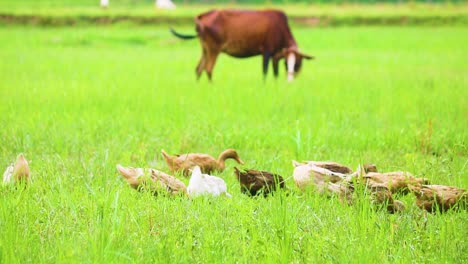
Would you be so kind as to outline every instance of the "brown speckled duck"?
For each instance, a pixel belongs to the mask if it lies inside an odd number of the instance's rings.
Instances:
[[[448,186],[440,185],[422,185],[418,186],[409,186],[410,191],[416,196],[416,205],[421,208],[429,212],[433,212],[437,211],[444,212],[459,205],[464,208],[467,208],[468,204],[468,191],[460,188]]]
[[[165,193],[172,195],[182,194],[184,195],[187,193],[185,184],[176,178],[163,172],[153,169],[148,169],[128,167],[124,167],[119,164],[116,166],[118,171],[129,184],[133,188],[141,191],[145,190],[153,192],[155,195]]]
[[[280,188],[285,188],[285,184],[284,179],[282,176],[265,171],[260,171],[252,169],[240,170],[236,167],[234,167],[234,172],[236,176],[240,183],[241,192],[245,194],[249,194],[253,196],[257,195],[261,193],[265,196],[274,191],[275,191],[277,186]]]
[[[337,183],[333,183],[329,182],[329,183],[324,184],[322,188],[318,189],[320,193],[324,193],[328,195],[328,196],[332,195],[336,195],[340,200],[342,203],[346,203],[350,205],[353,203],[353,193],[354,191],[351,186],[348,185],[343,182]]]
[[[429,180],[425,178],[418,178],[414,176],[408,172],[392,172],[384,173],[370,172],[365,174],[362,178],[369,186],[385,186],[393,193],[399,192],[406,193],[408,192],[408,185],[415,185],[415,186],[429,183]]]
[[[215,171],[222,172],[225,168],[225,161],[228,159],[232,159],[236,160],[240,164],[245,164],[240,158],[237,152],[233,149],[227,149],[221,153],[217,160],[208,154],[194,153],[184,154],[172,156],[168,154],[163,150],[161,152],[168,165],[170,169],[173,173],[182,172],[183,175],[187,177],[191,175],[191,169],[196,166],[199,166],[202,172],[209,174]]]
[[[30,178],[30,170],[28,162],[25,158],[23,154],[19,154],[17,157],[16,163],[14,165],[10,165],[5,171],[3,177],[3,182],[6,183],[21,183],[26,184],[29,182]]]
[[[303,190],[310,186],[314,187],[317,192],[322,194],[338,196],[342,202],[353,203],[353,194],[355,190],[353,181],[353,177],[359,177],[366,173],[377,170],[376,166],[371,164],[360,166],[356,172],[352,173],[351,169],[344,167],[337,163],[323,162],[312,162],[300,163],[293,161],[295,167],[293,176],[297,186]],[[406,208],[401,201],[393,200],[392,193],[384,184],[372,182],[368,185],[365,180],[361,183],[366,183],[366,187],[371,203],[377,206],[386,206],[386,210],[391,213],[402,211]],[[339,171],[347,173],[340,173]]]
[[[390,213],[401,212],[405,210],[405,205],[401,201],[393,199],[392,193],[387,187],[383,186],[371,186],[373,187],[368,187],[367,189],[370,193],[370,199],[371,203],[379,207],[386,206],[386,210]]]

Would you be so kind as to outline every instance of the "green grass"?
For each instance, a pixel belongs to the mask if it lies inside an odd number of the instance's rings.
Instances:
[[[0,167],[5,169],[20,151],[30,160],[33,182],[27,190],[16,190],[7,186],[0,187],[0,263],[80,263],[84,262],[233,263],[314,263],[318,262],[353,263],[424,263],[467,262],[468,213],[464,211],[424,216],[414,204],[413,196],[402,196],[408,211],[394,215],[372,210],[366,201],[359,201],[353,206],[342,205],[338,200],[298,191],[293,183],[291,160],[334,160],[354,167],[361,162],[375,163],[381,171],[406,170],[437,183],[468,188],[467,158],[468,104],[468,29],[463,27],[449,28],[368,27],[317,29],[294,28],[293,32],[302,50],[318,57],[313,61],[307,61],[300,76],[292,83],[286,83],[283,68],[277,81],[270,74],[264,83],[261,73],[261,58],[234,59],[222,54],[214,70],[214,82],[196,81],[194,70],[200,55],[199,41],[177,41],[163,28],[135,27],[55,28],[10,27],[0,29]],[[115,170],[115,164],[168,170],[159,152],[163,148],[170,153],[201,152],[216,155],[226,148],[236,148],[248,167],[276,172],[284,176],[293,194],[280,193],[267,199],[251,199],[241,194],[229,161],[227,170],[219,175],[226,180],[232,199],[203,198],[192,200],[181,198],[156,197],[130,189]],[[183,32],[192,32],[192,27],[178,29]]]
[[[462,2],[458,3],[429,4],[419,3],[383,4],[329,4],[309,3],[269,4],[238,4],[234,3],[222,4],[191,4],[177,3],[177,9],[173,10],[164,10],[156,9],[153,2],[134,2],[110,1],[110,5],[108,9],[101,9],[98,1],[44,1],[24,0],[20,1],[10,0],[2,0],[0,3],[0,13],[20,15],[65,16],[119,16],[119,15],[151,17],[157,16],[180,17],[193,17],[208,10],[216,8],[251,8],[256,9],[275,8],[283,10],[290,16],[297,17],[322,16],[339,17],[368,17],[381,18],[404,17],[446,17],[455,16],[464,17],[468,16],[468,5]]]
[[[20,1],[4,0],[0,2],[0,25],[68,26],[110,24],[157,25],[193,25],[193,18],[199,14],[215,8],[254,9],[260,9],[273,8],[283,10],[288,16],[291,23],[295,25],[308,26],[339,26],[362,25],[410,25],[427,26],[468,25],[468,6],[465,2],[425,3],[359,3],[324,4],[320,3],[296,3],[280,4],[271,2],[262,4],[228,3],[220,3],[214,4],[200,3],[194,4],[189,2],[177,3],[177,10],[166,10],[156,9],[153,1],[111,1],[109,8],[101,9],[97,1],[38,1],[24,0]]]

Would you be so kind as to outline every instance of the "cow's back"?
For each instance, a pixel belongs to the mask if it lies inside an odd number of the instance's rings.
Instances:
[[[274,53],[290,45],[294,42],[288,25],[286,16],[283,12],[276,10],[255,11],[233,10],[213,10],[198,16],[196,20],[197,24],[197,30],[202,40],[214,45],[222,51],[236,57],[247,57],[257,55],[266,52]]]

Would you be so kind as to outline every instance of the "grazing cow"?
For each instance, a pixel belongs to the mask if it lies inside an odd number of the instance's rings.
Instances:
[[[294,74],[300,71],[302,63],[302,59],[311,59],[314,57],[303,54],[299,50],[297,44],[291,33],[286,16],[282,11],[275,10],[255,11],[229,10],[213,10],[197,16],[195,20],[197,35],[185,35],[178,33],[171,28],[171,32],[176,36],[183,39],[188,39],[199,38],[202,46],[202,56],[196,69],[197,80],[201,75],[204,70],[211,81],[212,71],[219,53],[223,52],[234,57],[243,58],[259,55],[263,55],[263,74],[266,76],[270,59],[273,63],[274,76],[278,77],[278,62],[283,58],[285,59],[289,82],[294,79]]]

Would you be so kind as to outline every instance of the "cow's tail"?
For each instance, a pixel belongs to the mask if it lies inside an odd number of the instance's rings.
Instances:
[[[172,28],[170,28],[171,33],[175,36],[182,39],[191,39],[196,38],[199,36],[197,35],[187,35],[181,34],[177,32]]]

